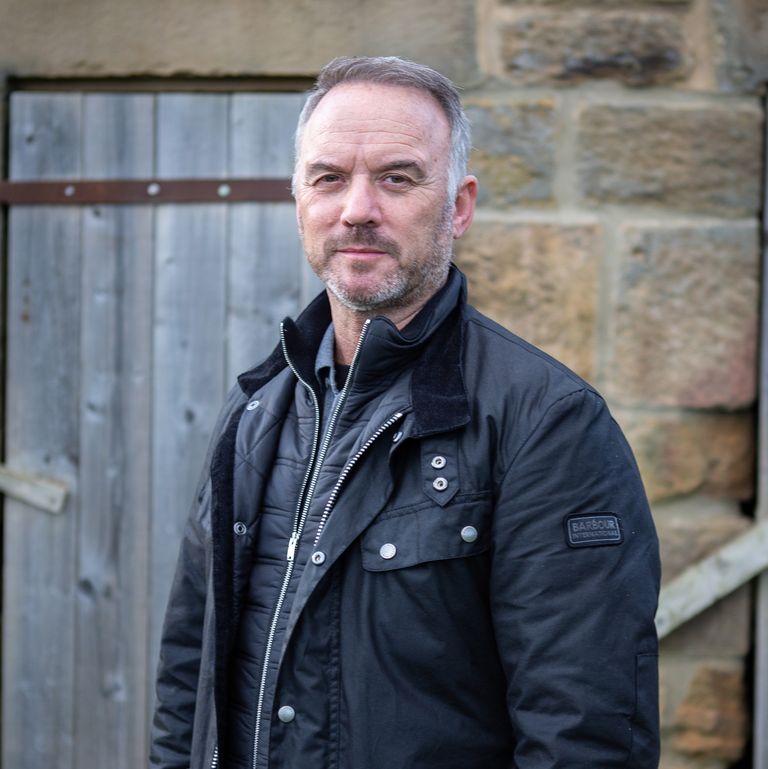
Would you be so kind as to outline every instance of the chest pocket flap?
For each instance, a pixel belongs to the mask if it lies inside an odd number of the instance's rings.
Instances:
[[[368,528],[361,540],[363,568],[369,571],[380,572],[409,567],[422,563],[470,556],[485,552],[490,545],[491,506],[490,497],[468,500],[457,499],[454,503],[444,508],[432,505],[377,521]]]

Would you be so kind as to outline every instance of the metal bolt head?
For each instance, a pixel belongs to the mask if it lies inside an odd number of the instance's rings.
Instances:
[[[161,188],[158,183],[150,183],[147,187],[147,194],[150,196],[157,196],[160,192]]]
[[[228,197],[231,193],[231,189],[230,185],[226,184],[221,184],[217,189],[217,194],[223,198]]]

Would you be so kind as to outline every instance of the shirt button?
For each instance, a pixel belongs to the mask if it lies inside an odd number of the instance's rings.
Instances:
[[[470,543],[475,542],[478,537],[478,532],[475,527],[470,525],[471,526],[466,526],[461,529],[460,535],[463,541]]]
[[[379,551],[380,556],[386,560],[393,559],[397,552],[397,549],[395,545],[391,543],[387,543],[382,545]]]
[[[259,405],[259,401],[257,400],[253,400],[247,404],[246,409],[249,411],[255,410]]]
[[[433,458],[431,462],[432,467],[436,469],[442,469],[446,464],[446,457],[438,455]]]
[[[278,718],[281,722],[285,723],[289,723],[293,721],[295,717],[295,711],[293,707],[285,705],[279,708],[278,713]]]
[[[312,554],[311,559],[312,563],[318,566],[322,565],[326,561],[326,556],[324,552],[320,551],[317,551]]]
[[[235,523],[233,528],[236,535],[241,536],[245,534],[247,530],[247,528],[244,523],[239,521]]]
[[[448,486],[447,480],[443,477],[438,477],[434,479],[432,486],[437,490],[441,491],[445,490]]]

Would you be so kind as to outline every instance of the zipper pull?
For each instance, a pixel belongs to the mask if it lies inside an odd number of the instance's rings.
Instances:
[[[293,533],[289,540],[288,548],[286,558],[288,562],[292,562],[295,556],[295,552],[299,541],[299,533]]]

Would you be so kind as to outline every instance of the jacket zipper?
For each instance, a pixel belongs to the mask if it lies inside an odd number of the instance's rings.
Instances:
[[[292,533],[289,539],[286,555],[286,568],[281,587],[273,613],[267,638],[258,695],[253,744],[253,769],[257,769],[261,725],[269,662],[279,619],[290,582],[295,562],[295,555],[309,512],[310,506],[325,456],[329,447],[336,421],[345,401],[357,359],[371,321],[367,319],[364,324],[359,337],[345,385],[332,412],[322,443],[318,449],[318,441],[320,429],[320,410],[316,393],[310,385],[299,375],[288,354],[283,324],[281,324],[280,336],[283,353],[288,364],[296,378],[312,395],[315,414],[315,426],[311,456],[299,494]]]
[[[403,412],[397,412],[387,419],[369,438],[350,460],[342,471],[331,493],[323,511],[318,527],[316,535],[313,543],[313,547],[317,546],[328,518],[338,496],[342,485],[353,468],[378,437],[403,417]]]
[[[217,769],[218,765],[218,745],[214,746],[214,751],[211,763],[211,769]]]

